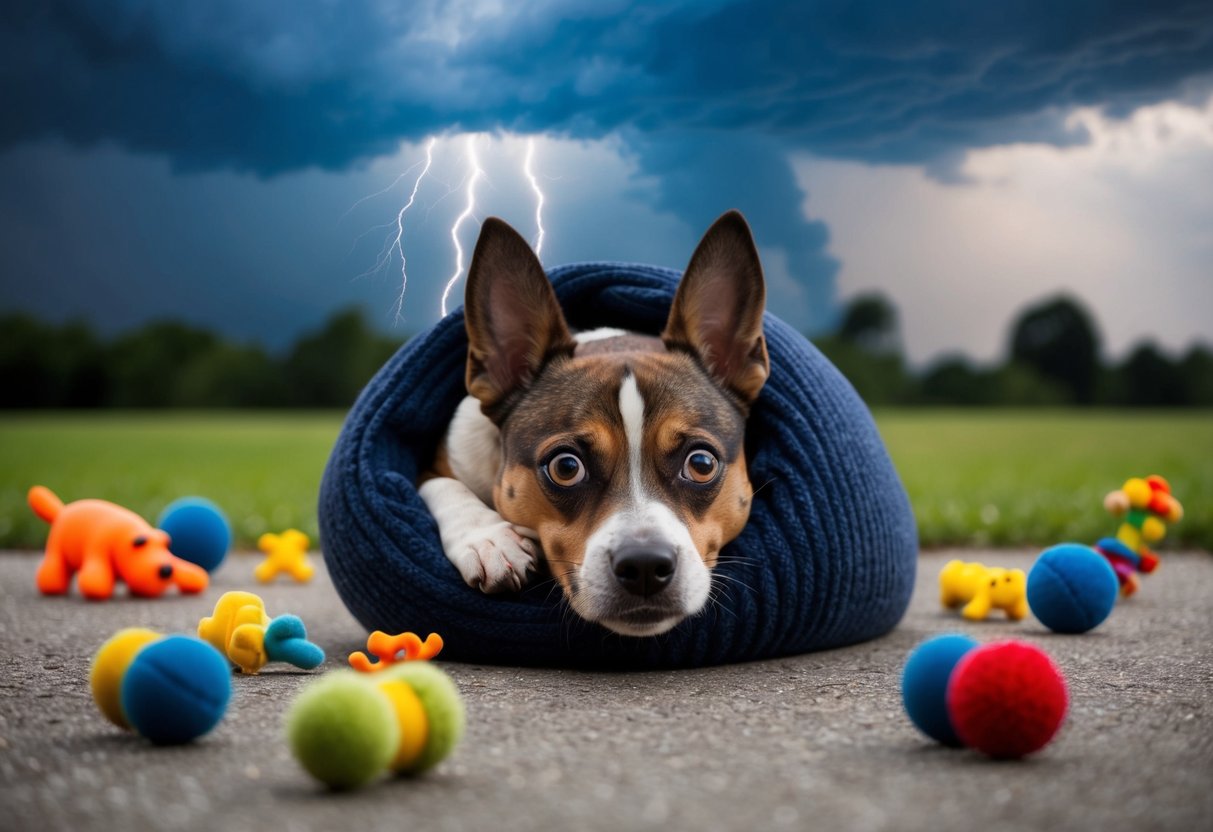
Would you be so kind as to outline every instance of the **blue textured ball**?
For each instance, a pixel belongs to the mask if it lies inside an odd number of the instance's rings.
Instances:
[[[169,636],[147,646],[136,654],[121,683],[121,700],[123,711],[134,730],[154,743],[164,745],[186,743],[210,731],[223,718],[231,693],[231,670],[228,661],[213,647],[197,638],[186,636]]]
[[[161,514],[157,526],[171,536],[170,551],[176,556],[196,564],[210,572],[214,571],[225,558],[231,543],[232,535],[230,526],[224,514],[216,504],[202,497],[185,497],[172,502]]]
[[[952,725],[946,702],[947,687],[953,669],[964,655],[978,646],[978,642],[968,636],[957,634],[948,634],[935,637],[921,643],[910,653],[904,668],[902,678],[903,704],[913,724],[929,737],[944,744],[958,747],[962,744]]]
[[[1102,623],[1112,611],[1118,595],[1118,580],[1112,567],[1103,556],[1090,547],[1075,542],[1052,546],[1040,555],[1030,570],[1027,581],[1027,601],[1034,615],[1048,628],[1058,633],[1085,633]]]

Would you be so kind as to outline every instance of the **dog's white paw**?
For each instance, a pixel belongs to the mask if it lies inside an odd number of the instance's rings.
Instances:
[[[472,530],[462,535],[447,554],[468,584],[487,593],[519,590],[525,585],[529,572],[534,570],[538,554],[536,542],[522,535],[510,522],[502,520],[488,526]]]

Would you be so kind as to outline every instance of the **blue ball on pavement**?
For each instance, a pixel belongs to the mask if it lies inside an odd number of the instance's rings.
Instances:
[[[220,508],[209,500],[199,497],[185,497],[172,502],[161,514],[157,526],[170,535],[170,551],[174,555],[195,564],[212,573],[223,562],[231,543],[232,535],[230,525]]]
[[[1074,634],[1087,632],[1102,623],[1111,612],[1116,602],[1119,586],[1115,572],[1105,557],[1090,547],[1075,543],[1065,543],[1046,549],[1038,558],[1029,572],[1026,589],[1028,604],[1036,618],[1054,632]]]
[[[903,704],[913,724],[932,739],[947,745],[960,747],[962,743],[951,723],[946,700],[947,687],[952,671],[963,656],[979,645],[976,640],[960,634],[947,634],[934,637],[921,643],[910,654],[903,670],[902,681]]]
[[[121,705],[127,720],[136,732],[157,744],[170,745],[186,743],[210,731],[224,716],[231,694],[231,670],[227,659],[208,643],[191,636],[170,636],[149,644],[136,654],[121,682]]]

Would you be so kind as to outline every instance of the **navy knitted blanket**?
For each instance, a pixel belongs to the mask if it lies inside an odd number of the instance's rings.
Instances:
[[[334,585],[356,619],[368,630],[438,632],[446,642],[443,658],[477,663],[642,668],[697,666],[793,654],[863,641],[888,632],[903,616],[913,587],[917,555],[916,526],[906,495],[864,404],[838,371],[801,335],[768,312],[764,322],[772,375],[754,406],[747,428],[747,455],[755,493],[750,520],[740,536],[723,550],[715,571],[713,599],[702,613],[657,638],[626,638],[579,619],[565,604],[558,586],[539,578],[520,593],[488,596],[467,586],[442,552],[437,527],[417,492],[416,477],[429,463],[465,390],[466,335],[459,310],[404,346],[372,379],[350,412],[328,464],[319,496],[321,544]],[[556,268],[549,273],[570,325],[576,329],[610,326],[657,334],[664,325],[680,274],[649,266],[589,263]]]

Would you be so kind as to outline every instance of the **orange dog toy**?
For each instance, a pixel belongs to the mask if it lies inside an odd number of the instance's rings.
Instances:
[[[443,647],[443,640],[437,633],[430,633],[423,643],[419,636],[411,632],[405,632],[394,636],[381,631],[375,631],[368,637],[367,650],[378,658],[379,662],[372,662],[366,654],[360,651],[353,653],[349,656],[349,663],[355,670],[367,673],[380,671],[396,663],[417,660],[427,660],[436,657]]]
[[[83,597],[96,600],[112,597],[116,578],[125,582],[134,596],[158,596],[175,584],[182,593],[197,593],[207,588],[209,579],[207,572],[197,565],[173,556],[168,550],[169,536],[165,532],[155,529],[135,513],[108,501],[88,499],[65,504],[47,488],[35,485],[28,494],[28,502],[36,514],[51,525],[44,556],[36,574],[36,586],[45,595],[67,594],[73,573],[78,573],[77,583]]]

